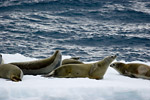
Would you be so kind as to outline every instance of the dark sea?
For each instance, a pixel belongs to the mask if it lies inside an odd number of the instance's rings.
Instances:
[[[118,56],[117,60],[133,61],[137,61],[150,62],[150,0],[0,0],[0,53],[5,54],[13,54],[18,53],[28,57],[39,58],[39,59],[51,56],[55,50],[60,50],[63,55],[68,55],[74,57],[80,57],[82,61],[88,62],[89,61],[97,61],[107,56],[117,54]]]

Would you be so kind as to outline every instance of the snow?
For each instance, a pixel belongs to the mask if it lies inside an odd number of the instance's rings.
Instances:
[[[109,67],[104,77],[105,78],[101,80],[97,80],[85,78],[46,78],[42,77],[39,75],[35,76],[31,75],[24,75],[23,80],[24,81],[18,82],[13,82],[6,79],[0,79],[0,100],[150,100],[150,94],[149,96],[150,90],[150,82],[149,80],[133,78],[126,77],[121,75],[113,69]],[[35,58],[32,58],[26,57],[20,54],[2,54],[5,63],[13,62],[18,61],[28,61],[35,60]],[[141,62],[137,61],[133,61],[146,64],[150,64],[150,63]],[[63,60],[65,58],[69,58],[69,56],[63,56]]]

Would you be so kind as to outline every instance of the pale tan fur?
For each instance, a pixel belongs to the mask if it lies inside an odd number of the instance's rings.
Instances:
[[[27,75],[38,75],[47,74],[49,73],[56,68],[61,65],[62,55],[60,51],[58,50],[56,50],[54,54],[51,56],[47,58],[33,61],[21,62],[17,62],[9,63],[17,66],[21,69],[22,69],[23,73]]]
[[[136,63],[131,63],[127,64],[119,62],[116,62],[110,65],[112,67],[121,74],[126,76],[138,78],[150,79],[150,66],[144,64]]]
[[[14,65],[10,64],[4,64],[0,65],[0,78],[10,79],[11,80],[17,82],[17,81],[21,81],[23,77],[23,73],[22,70],[18,67]]]
[[[146,74],[150,69],[150,68],[146,67],[142,65],[141,64],[138,68],[138,73],[142,75]]]
[[[63,65],[59,67],[50,73],[51,74],[46,75],[46,77],[52,77],[67,78],[75,78],[80,77],[84,78],[87,77],[93,79],[102,79],[107,69],[110,64],[116,57],[117,56],[109,56],[98,62],[89,64],[71,64]]]

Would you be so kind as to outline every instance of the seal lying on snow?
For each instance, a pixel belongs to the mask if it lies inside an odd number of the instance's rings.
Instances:
[[[19,62],[9,63],[17,66],[21,69],[22,69],[23,73],[27,75],[27,74],[30,75],[36,75],[47,74],[49,73],[56,68],[61,65],[62,56],[60,51],[57,50],[51,57],[44,59],[32,61],[24,62]]]
[[[1,53],[0,55],[0,64],[3,64],[4,63],[3,60]]]
[[[116,62],[114,63],[109,66],[113,68],[121,74],[126,76],[138,78],[150,79],[150,66],[143,64],[137,63],[133,63],[127,64],[119,62]]]
[[[44,76],[47,77],[52,77],[67,78],[76,78],[80,77],[84,78],[87,77],[93,79],[102,79],[108,67],[111,63],[116,57],[117,56],[109,56],[100,61],[95,63],[87,64],[69,64],[63,65],[57,68],[47,75]]]
[[[18,67],[14,65],[10,64],[3,64],[1,65],[0,66],[0,78],[4,78],[9,79],[16,82],[21,81],[23,77],[23,73],[21,69]]]
[[[78,57],[74,57],[69,59],[65,59],[62,61],[62,65],[69,64],[83,64],[83,62],[79,61],[78,62],[79,58]]]

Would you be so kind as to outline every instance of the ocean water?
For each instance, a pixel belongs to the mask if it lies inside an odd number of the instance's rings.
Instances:
[[[54,50],[60,50],[63,55],[69,55],[75,57],[80,57],[82,61],[96,61],[101,59],[107,56],[117,54],[118,56],[117,60],[133,61],[137,61],[150,62],[150,0],[0,0],[0,53],[7,54],[13,54],[18,53],[29,57],[38,58],[43,58],[48,57],[53,54]]]

